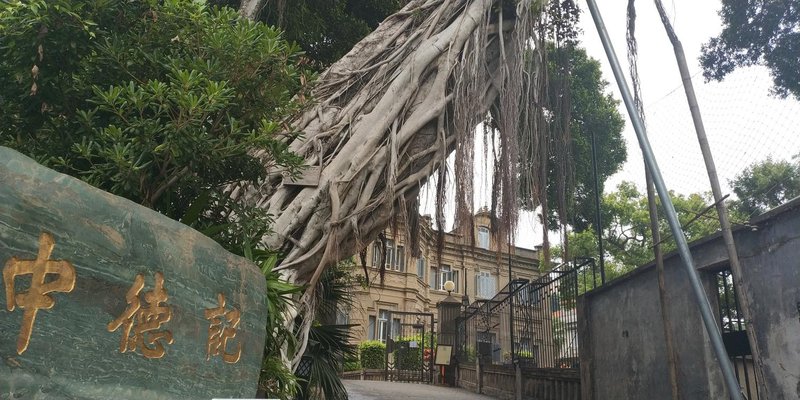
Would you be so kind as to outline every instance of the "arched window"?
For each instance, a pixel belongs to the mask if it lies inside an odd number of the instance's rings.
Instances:
[[[477,232],[477,244],[479,248],[489,249],[490,241],[490,233],[488,227],[479,226]]]

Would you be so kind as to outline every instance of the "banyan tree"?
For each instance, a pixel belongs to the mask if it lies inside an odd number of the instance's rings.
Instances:
[[[568,126],[568,96],[557,96],[562,104],[547,104],[546,42],[560,39],[552,20],[576,11],[570,2],[549,4],[543,0],[412,0],[321,74],[313,90],[314,103],[289,124],[296,133],[288,144],[291,150],[304,158],[311,184],[299,184],[289,177],[276,173],[259,185],[232,187],[231,195],[267,210],[274,217],[273,232],[262,239],[265,246],[280,250],[283,258],[277,269],[291,282],[315,285],[325,268],[361,250],[391,224],[399,220],[413,242],[417,225],[418,195],[422,186],[434,175],[438,176],[436,222],[442,227],[445,179],[454,179],[455,227],[471,232],[473,168],[476,140],[490,141],[487,167],[492,169],[492,229],[499,241],[512,241],[520,204],[542,208],[541,215],[549,215],[546,189],[548,178],[560,189],[556,208],[563,216],[569,164],[569,129],[552,127]],[[240,11],[252,18],[264,1],[243,1]],[[447,158],[452,152],[455,157],[449,172]],[[306,295],[304,307],[312,300]]]

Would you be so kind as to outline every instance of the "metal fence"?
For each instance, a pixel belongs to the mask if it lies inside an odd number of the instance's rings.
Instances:
[[[478,360],[484,365],[491,364],[499,365],[516,363],[533,368],[578,368],[578,352],[576,300],[579,295],[600,285],[600,276],[593,259],[581,259],[559,265],[534,281],[519,279],[512,280],[491,299],[477,301],[471,304],[457,322],[457,333],[456,356],[459,362],[469,363]]]

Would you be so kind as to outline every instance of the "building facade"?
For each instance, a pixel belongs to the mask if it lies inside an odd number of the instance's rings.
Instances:
[[[404,229],[386,230],[386,269],[382,285],[379,276],[379,267],[383,259],[379,243],[373,243],[367,248],[366,261],[370,285],[353,286],[354,306],[348,310],[341,310],[340,323],[355,324],[352,333],[355,343],[373,339],[385,342],[387,338],[399,336],[399,319],[390,321],[391,316],[398,312],[431,313],[438,320],[436,305],[449,294],[444,289],[444,282],[453,281],[456,287],[450,295],[463,302],[490,299],[509,283],[509,258],[507,247],[494,242],[489,229],[489,215],[485,212],[480,212],[474,216],[474,247],[472,239],[450,232],[444,234],[444,244],[440,260],[437,254],[437,231],[432,228],[431,219],[428,215],[420,218],[419,237],[420,257],[412,257]],[[511,279],[536,279],[539,275],[538,251],[515,247],[510,257]]]

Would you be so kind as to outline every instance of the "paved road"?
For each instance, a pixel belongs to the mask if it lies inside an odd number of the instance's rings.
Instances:
[[[391,400],[395,399],[402,400],[493,400],[493,398],[484,395],[480,395],[463,389],[421,384],[377,381],[343,380],[344,384],[347,389],[350,400]]]

